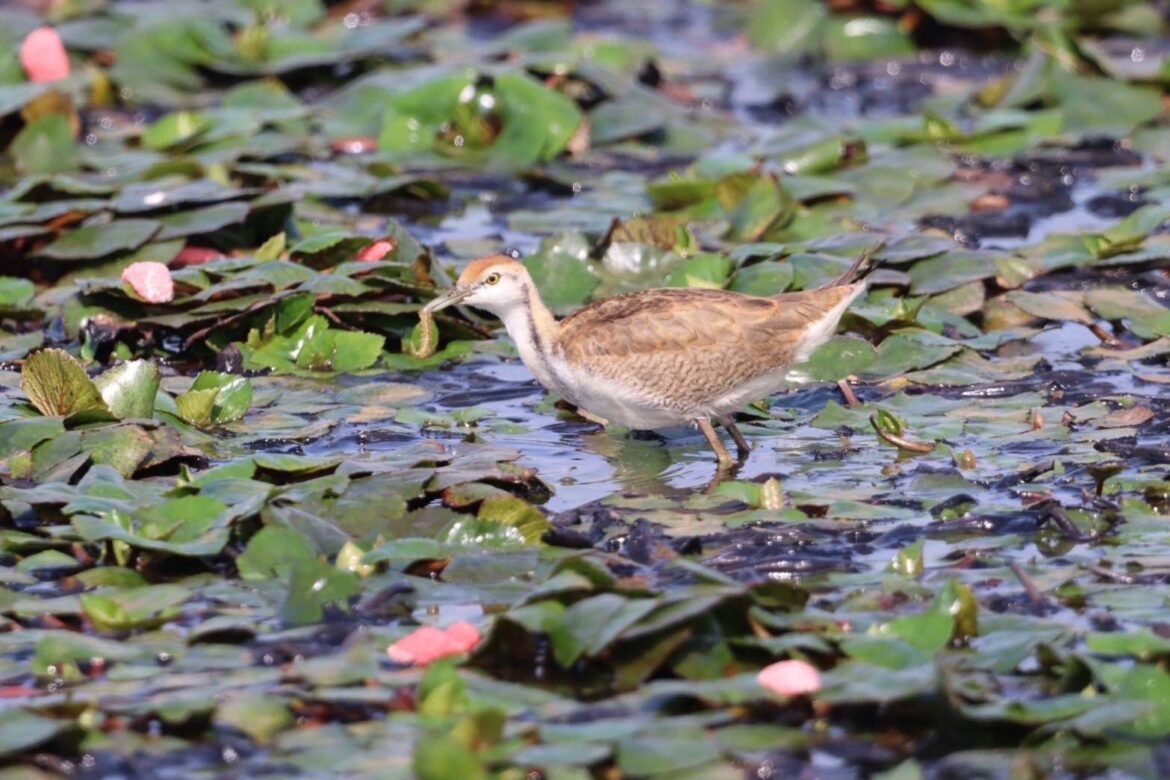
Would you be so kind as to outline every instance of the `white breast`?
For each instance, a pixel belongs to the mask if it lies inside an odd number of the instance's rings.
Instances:
[[[574,368],[561,360],[554,359],[550,364],[557,379],[561,395],[575,405],[597,416],[632,429],[644,430],[682,425],[691,422],[690,418],[676,410],[654,405],[634,393],[627,387],[612,380]]]

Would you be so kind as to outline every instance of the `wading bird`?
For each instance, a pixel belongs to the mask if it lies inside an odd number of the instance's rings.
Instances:
[[[595,417],[639,430],[694,424],[702,431],[723,468],[735,462],[713,428],[712,420],[719,420],[734,438],[741,461],[751,448],[730,414],[783,388],[789,368],[803,361],[832,336],[844,312],[865,290],[870,253],[864,254],[842,277],[819,289],[762,297],[715,289],[681,288],[655,289],[620,295],[592,303],[558,322],[544,303],[524,264],[498,254],[476,260],[467,266],[454,287],[425,305],[424,316],[459,303],[485,310],[499,318],[516,344],[521,359],[544,387]]]

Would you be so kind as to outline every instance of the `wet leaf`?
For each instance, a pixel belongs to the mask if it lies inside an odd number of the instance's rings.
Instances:
[[[163,117],[144,131],[141,138],[143,145],[153,149],[165,149],[185,142],[207,131],[211,125],[211,120],[203,113],[192,111],[178,111]]]
[[[180,605],[192,596],[189,590],[178,586],[156,585],[122,590],[111,594],[82,594],[80,598],[85,614],[99,631],[112,632],[123,632],[137,629],[154,628],[178,617]]]
[[[885,630],[925,653],[937,652],[949,643],[958,626],[964,599],[961,586],[951,579],[934,600],[926,611],[918,615],[897,618],[889,623]]]
[[[878,17],[862,18],[834,18],[826,25],[824,45],[829,56],[835,60],[861,60],[911,55],[915,50],[913,42],[895,21]]]
[[[244,551],[236,560],[236,565],[241,577],[246,580],[261,580],[276,577],[280,578],[287,577],[295,566],[301,563],[316,561],[318,556],[315,548],[303,535],[295,531],[277,526],[268,526],[263,528],[252,537]]]
[[[295,562],[291,567],[286,595],[279,612],[280,620],[286,625],[292,626],[305,625],[318,622],[322,619],[326,606],[347,609],[348,599],[361,593],[361,580],[353,573],[341,570],[323,561],[312,560]]]
[[[545,516],[524,500],[515,497],[507,496],[486,499],[481,505],[477,516],[482,520],[498,524],[516,533],[520,539],[529,543],[536,543],[551,526]]]
[[[18,707],[13,707],[0,711],[0,759],[19,755],[25,751],[35,748],[68,730],[70,724],[66,721],[48,718]]]
[[[1015,305],[1034,316],[1050,320],[1064,320],[1092,324],[1094,320],[1088,311],[1078,302],[1067,297],[1050,293],[1032,293],[1021,291],[1011,291],[1005,297]]]
[[[732,262],[722,255],[711,253],[703,253],[688,259],[674,268],[665,280],[665,285],[671,287],[705,287],[715,289],[721,289],[725,286],[733,268]]]
[[[788,56],[810,53],[817,45],[819,35],[827,15],[827,9],[813,0],[769,0],[758,5],[748,28],[750,38],[755,45],[768,51]]]
[[[617,749],[617,764],[625,772],[635,776],[674,772],[699,766],[717,758],[720,752],[714,742],[704,738],[697,733],[690,736],[660,736],[644,735],[635,739],[619,741]]]
[[[124,542],[133,547],[188,556],[214,555],[223,549],[229,538],[227,507],[217,499],[197,495],[181,497],[139,509],[132,516],[118,509],[99,516],[75,515],[72,519],[73,528],[85,539],[90,541],[113,540]]]
[[[262,694],[243,694],[230,697],[219,703],[213,716],[213,722],[220,727],[229,727],[245,734],[256,743],[262,745],[267,744],[281,732],[293,727],[295,720],[293,714],[283,702]]]
[[[199,427],[222,424],[243,418],[251,406],[253,395],[253,389],[250,381],[244,377],[221,373],[204,371],[198,375],[188,391],[174,398],[180,417],[186,422]]]
[[[730,237],[743,241],[758,241],[773,228],[781,227],[792,217],[796,203],[774,176],[763,176],[756,179],[748,186],[729,211]]]
[[[154,415],[155,401],[161,380],[159,369],[155,363],[144,360],[135,360],[126,362],[104,372],[92,382],[97,388],[106,406],[113,415],[120,419],[151,419]]]
[[[615,594],[600,594],[575,603],[553,622],[546,622],[544,626],[552,641],[554,657],[562,667],[569,668],[583,655],[594,655],[603,650],[620,634],[650,612],[656,605],[653,600],[628,600]]]
[[[102,427],[84,431],[81,435],[80,449],[96,464],[110,466],[126,477],[133,476],[151,453],[155,445],[155,439],[144,429],[136,425],[123,424]]]
[[[446,735],[432,734],[423,737],[416,748],[412,768],[414,774],[421,780],[442,780],[455,777],[466,778],[470,780],[485,780],[489,777],[487,771],[475,753],[465,745]]]
[[[851,375],[861,374],[871,367],[878,358],[879,354],[869,342],[850,336],[839,336],[833,338],[813,353],[807,364],[807,370],[813,378],[822,381],[836,381]]]
[[[54,113],[25,126],[12,141],[10,151],[19,170],[25,174],[50,174],[70,171],[77,169],[77,155],[76,142],[68,119],[65,115]]]
[[[551,237],[542,242],[539,251],[527,257],[524,262],[547,305],[555,311],[562,311],[567,308],[585,303],[600,282],[589,265],[589,244],[582,235],[574,233],[567,233]]]
[[[157,221],[141,219],[124,219],[105,224],[90,225],[70,230],[38,251],[39,256],[55,260],[70,261],[92,260],[115,253],[139,248],[158,232],[160,225]]]
[[[310,339],[297,357],[297,366],[316,371],[353,372],[372,366],[377,360],[382,351],[384,337],[373,334],[331,330],[327,330]]]
[[[46,416],[69,416],[77,413],[91,411],[105,411],[107,407],[98,389],[89,378],[81,364],[69,354],[60,349],[48,349],[36,353],[27,359],[21,373],[21,385],[34,407]]]

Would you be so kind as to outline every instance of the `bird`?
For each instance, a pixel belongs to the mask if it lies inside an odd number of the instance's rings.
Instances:
[[[632,292],[598,300],[558,321],[543,300],[525,264],[512,257],[496,254],[470,261],[452,287],[423,306],[423,318],[458,303],[484,310],[501,320],[524,363],[541,385],[599,421],[614,422],[634,430],[650,430],[691,424],[699,427],[723,469],[736,464],[711,423],[717,419],[734,439],[740,464],[748,458],[750,445],[733,420],[732,413],[783,388],[790,368],[804,361],[833,335],[846,309],[865,292],[874,248],[863,253],[844,274],[822,287],[766,297],[710,288],[661,288]]]

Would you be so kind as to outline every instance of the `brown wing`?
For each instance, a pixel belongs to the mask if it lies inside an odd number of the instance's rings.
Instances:
[[[559,342],[569,361],[598,375],[625,381],[656,397],[678,398],[677,406],[717,396],[752,378],[775,371],[789,364],[809,325],[819,320],[855,290],[851,285],[764,298],[717,290],[695,289],[654,290],[613,297],[592,305],[560,322]]]

